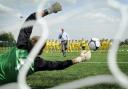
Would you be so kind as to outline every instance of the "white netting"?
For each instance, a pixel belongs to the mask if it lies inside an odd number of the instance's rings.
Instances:
[[[108,3],[111,7],[116,9],[120,11],[122,17],[121,20],[120,24],[119,29],[115,38],[112,46],[110,50],[109,49],[108,58],[108,66],[112,74],[113,75],[104,75],[90,76],[86,78],[74,81],[69,83],[63,84],[59,86],[57,86],[51,89],[71,89],[85,87],[94,85],[99,84],[105,83],[106,84],[112,84],[117,83],[121,86],[128,89],[128,79],[126,75],[122,72],[120,70],[118,67],[116,60],[116,56],[119,43],[119,41],[121,38],[126,29],[127,25],[128,18],[127,17],[128,15],[127,10],[128,10],[127,6],[122,5],[118,2],[115,0],[108,0]],[[1,86],[0,89],[11,89],[9,88],[17,89],[18,84],[19,85],[19,89],[30,89],[26,82],[26,75],[30,66],[37,54],[39,50],[42,46],[47,38],[48,33],[48,29],[46,21],[43,19],[37,14],[38,19],[36,21],[41,27],[42,32],[40,40],[38,42],[31,52],[28,57],[27,65],[24,65],[24,66],[21,70],[18,77],[18,83],[14,84],[13,83],[8,85]],[[53,21],[49,24],[52,25],[56,23],[62,22],[67,19],[84,11],[84,8],[82,7],[80,7],[76,10],[74,10],[59,17],[58,18],[56,21]],[[30,26],[32,25],[34,21],[30,21],[29,23],[28,21],[24,27]],[[1,7],[8,12],[10,12],[13,10],[4,7],[4,6],[1,5]],[[37,10],[37,12],[40,12],[42,10],[43,4],[41,4]],[[47,1],[43,0],[41,2],[45,3]],[[74,3],[78,1],[74,0],[76,1]]]

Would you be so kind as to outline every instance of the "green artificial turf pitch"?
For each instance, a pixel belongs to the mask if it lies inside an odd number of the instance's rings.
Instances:
[[[74,80],[85,78],[89,76],[95,75],[106,74],[111,74],[111,73],[108,68],[107,61],[107,51],[97,51],[92,53],[92,57],[91,60],[88,61],[83,63],[77,64],[74,65],[70,67],[63,70],[45,71],[43,71],[37,72],[29,76],[28,76],[27,80],[28,84],[33,88],[31,89],[45,89],[65,83],[70,82]],[[78,56],[80,54],[76,52],[71,52],[73,53],[68,53],[67,57],[63,57],[61,53],[45,53],[42,55],[45,59],[53,61],[61,61],[74,58]],[[79,88],[82,89],[124,89],[117,84],[113,85],[105,84],[101,84],[97,85],[88,87]],[[127,50],[128,48],[120,48],[118,54],[118,62],[124,62],[128,62],[128,52]],[[118,63],[119,65],[119,66],[124,73],[128,75],[128,64],[126,63]],[[102,63],[99,63],[100,62]]]

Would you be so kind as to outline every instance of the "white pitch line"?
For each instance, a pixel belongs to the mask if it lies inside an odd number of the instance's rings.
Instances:
[[[107,62],[80,62],[82,63],[95,64],[104,64],[109,63]],[[128,64],[128,62],[116,62],[119,64]],[[110,63],[112,63],[112,62],[108,62]]]

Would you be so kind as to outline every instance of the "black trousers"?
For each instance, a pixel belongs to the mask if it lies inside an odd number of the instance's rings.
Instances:
[[[64,56],[66,55],[67,45],[68,47],[68,41],[66,40],[62,41],[61,42],[61,49]]]

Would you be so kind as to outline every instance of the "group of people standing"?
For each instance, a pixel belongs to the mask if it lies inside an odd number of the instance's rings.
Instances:
[[[66,45],[67,49],[66,51],[69,52],[79,52],[83,49],[87,49],[90,47],[88,45],[89,41],[84,39],[77,40],[73,40],[71,39],[67,41],[67,47]],[[62,47],[61,40],[56,40],[58,39],[54,40],[56,39],[51,39],[47,40],[45,49],[44,50],[45,53],[60,52],[58,53],[62,52]]]
[[[52,39],[53,40],[47,40],[45,50],[44,48],[44,52],[48,53],[51,52],[49,53],[56,52],[62,52],[63,56],[66,57],[67,52],[80,52],[80,50],[83,50],[88,49],[88,40],[83,39],[83,38],[80,40],[71,40],[69,39],[69,35],[63,30],[65,29],[61,29],[61,31],[58,36],[58,39],[60,40],[56,40]]]

